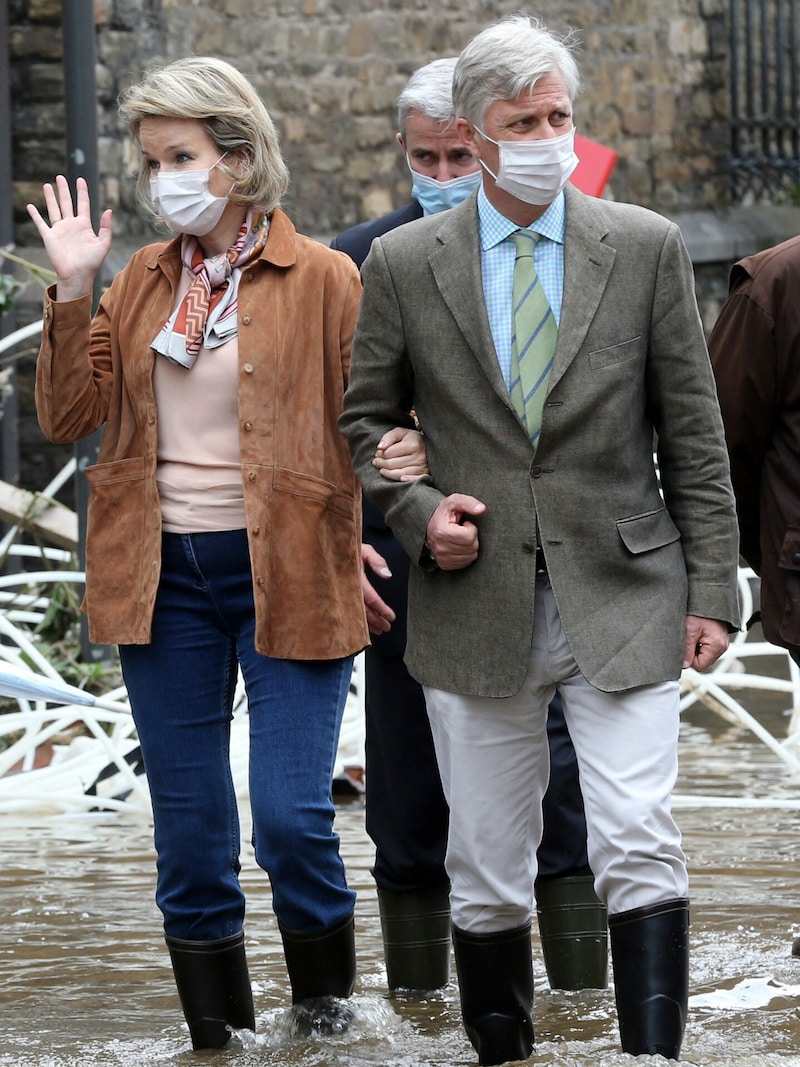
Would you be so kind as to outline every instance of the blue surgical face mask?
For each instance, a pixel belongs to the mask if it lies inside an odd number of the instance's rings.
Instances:
[[[409,164],[413,179],[412,195],[420,204],[425,215],[435,214],[457,206],[465,200],[481,181],[481,170],[444,181],[438,181],[415,171]]]

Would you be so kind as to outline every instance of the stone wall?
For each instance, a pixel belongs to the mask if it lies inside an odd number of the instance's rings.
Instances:
[[[482,27],[521,8],[518,0],[215,0],[95,0],[100,161],[103,205],[115,208],[115,231],[136,237],[142,230],[133,206],[131,178],[137,156],[116,114],[116,94],[151,62],[168,61],[187,54],[216,54],[233,62],[251,76],[276,121],[293,180],[287,204],[300,229],[323,237],[405,201],[409,178],[394,141],[396,98],[410,73],[421,63],[457,52]],[[613,196],[664,211],[712,207],[727,197],[723,161],[727,149],[725,49],[725,0],[542,0],[533,11],[558,32],[576,29],[585,88],[576,105],[576,125],[583,134],[612,145],[621,155],[612,183]],[[35,241],[23,206],[64,163],[64,120],[61,57],[60,3],[55,0],[10,0],[10,19],[16,217],[20,244]]]
[[[149,238],[132,202],[136,153],[116,114],[116,95],[148,65],[190,54],[215,54],[232,61],[252,78],[276,121],[293,181],[285,204],[300,229],[323,240],[347,226],[405,203],[411,182],[394,140],[396,98],[413,69],[434,58],[456,54],[480,28],[522,8],[518,0],[194,0],[95,0],[98,107],[102,206],[113,207],[115,236],[112,269],[122,263],[131,249]],[[557,31],[577,30],[584,87],[576,105],[576,125],[582,133],[613,146],[621,154],[608,191],[615,199],[640,203],[677,219],[696,263],[699,305],[708,330],[724,298],[729,267],[736,258],[797,233],[797,213],[788,208],[780,218],[752,218],[732,204],[725,169],[728,141],[726,0],[542,0],[532,12]],[[61,10],[59,0],[8,0],[12,94],[14,205],[18,251],[41,261],[41,245],[25,211],[26,202],[41,199],[41,184],[65,167]],[[32,400],[33,348],[19,361],[21,484],[40,490],[72,451],[45,444],[36,424]],[[19,305],[19,325],[39,315],[40,293],[33,287]]]

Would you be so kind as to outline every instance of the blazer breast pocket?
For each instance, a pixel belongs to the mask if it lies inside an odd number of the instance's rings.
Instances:
[[[589,352],[589,359],[592,370],[599,371],[636,358],[644,355],[645,349],[641,334],[609,347],[595,350]]]

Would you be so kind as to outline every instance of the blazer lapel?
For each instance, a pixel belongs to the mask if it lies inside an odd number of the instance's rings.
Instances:
[[[549,391],[556,385],[579,351],[585,339],[587,331],[605,291],[616,257],[616,250],[602,241],[608,231],[603,212],[599,202],[568,186],[566,190],[566,217],[564,275],[564,296]]]
[[[463,204],[446,214],[437,233],[439,246],[429,257],[429,263],[441,295],[459,327],[466,342],[496,393],[513,409],[497,357],[487,315],[482,285],[478,219],[476,201],[478,197],[474,194]],[[615,261],[616,251],[602,240],[608,231],[601,203],[567,186],[564,281],[564,298],[549,391],[556,385],[579,351],[604,293]]]
[[[466,342],[494,390],[511,407],[511,402],[499,365],[487,315],[481,277],[481,259],[477,207],[477,194],[473,194],[468,200],[443,216],[442,224],[436,235],[440,245],[429,255],[429,264],[441,296],[452,314]]]

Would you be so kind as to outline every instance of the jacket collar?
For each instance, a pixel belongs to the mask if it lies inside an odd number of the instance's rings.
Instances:
[[[569,185],[565,189],[566,203],[564,298],[550,389],[555,386],[579,351],[604,292],[613,266],[616,252],[606,241],[609,230],[607,214],[600,200],[586,195]],[[429,262],[438,286],[464,336],[498,395],[507,399],[508,394],[496,356],[483,297],[476,191],[459,206],[443,214],[436,236],[439,245],[431,254]]]

